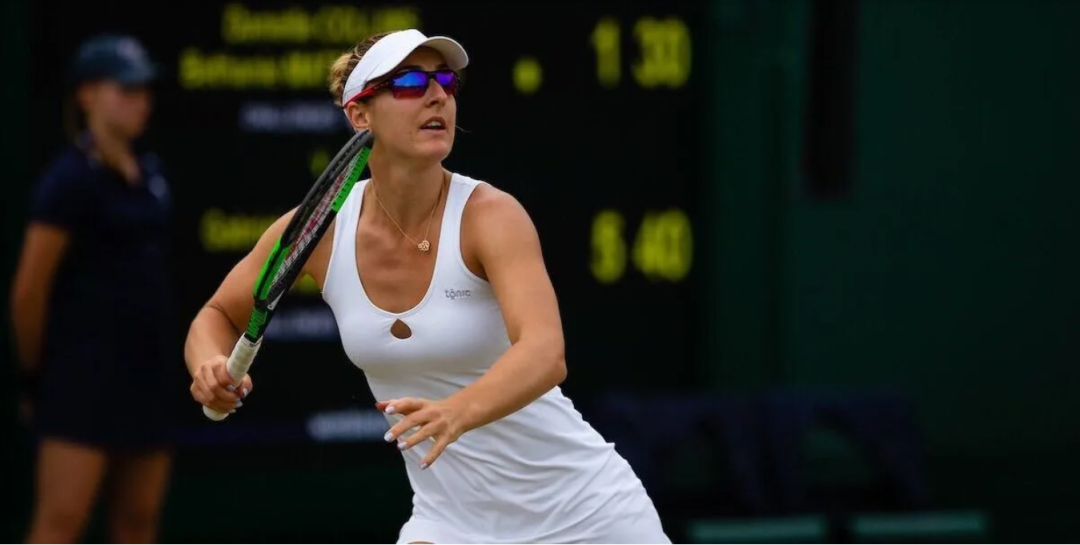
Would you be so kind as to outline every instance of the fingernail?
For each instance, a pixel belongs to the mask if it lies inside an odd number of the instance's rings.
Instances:
[[[396,410],[394,406],[390,405],[384,410],[385,414],[392,415],[396,413]]]
[[[422,470],[426,470],[429,466],[429,464],[425,462],[424,462],[420,464],[420,469]]]
[[[249,394],[250,390],[251,389],[245,388],[241,390],[244,398],[245,397]]]
[[[229,385],[227,388],[227,390],[231,392],[235,392],[236,388],[236,386],[234,385]]]
[[[400,450],[405,450],[406,446],[406,442],[404,441],[399,440],[397,444],[397,446],[399,449]]]
[[[232,414],[236,412],[236,409],[234,409],[229,411],[229,414]]]
[[[236,408],[239,408],[243,406],[243,402],[238,400],[237,403]]]
[[[384,436],[384,441],[389,442],[391,442],[394,438],[392,433],[388,431]]]

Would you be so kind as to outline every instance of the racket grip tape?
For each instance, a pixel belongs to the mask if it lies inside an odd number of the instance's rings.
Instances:
[[[261,345],[261,338],[255,342],[248,340],[246,336],[241,336],[237,342],[228,360],[227,366],[227,370],[233,380],[240,381],[247,373]],[[204,415],[211,420],[220,421],[226,418],[229,414],[217,411],[205,406],[203,408]]]

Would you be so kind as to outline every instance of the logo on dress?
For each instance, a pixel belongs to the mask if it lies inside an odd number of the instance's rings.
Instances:
[[[459,298],[467,298],[472,296],[471,290],[461,290],[447,289],[445,292],[446,299],[455,300]]]

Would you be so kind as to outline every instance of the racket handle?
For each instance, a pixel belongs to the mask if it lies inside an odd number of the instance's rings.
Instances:
[[[239,381],[246,375],[261,345],[261,337],[257,342],[252,342],[245,336],[241,336],[234,348],[228,360],[227,367],[228,373],[234,380]],[[216,421],[220,421],[226,418],[229,414],[217,411],[205,406],[203,408],[204,415],[211,420]]]

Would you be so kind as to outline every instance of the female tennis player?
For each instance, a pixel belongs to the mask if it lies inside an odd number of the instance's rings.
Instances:
[[[668,543],[651,500],[627,462],[579,414],[557,386],[566,376],[561,323],[555,294],[544,265],[536,229],[516,199],[487,184],[442,168],[454,142],[459,74],[469,60],[461,45],[446,37],[428,38],[415,29],[365,39],[331,67],[330,90],[356,130],[369,128],[377,138],[370,158],[371,179],[358,183],[306,265],[335,315],[346,354],[364,372],[381,410],[393,424],[385,438],[402,450],[414,496],[413,514],[400,531],[399,542],[472,543],[513,542]],[[220,412],[234,411],[251,388],[250,376],[237,383],[229,377],[224,363],[252,308],[251,285],[291,214],[279,219],[226,279],[192,324],[186,352],[195,400]]]
[[[29,542],[61,543],[79,540],[108,472],[113,503],[110,524],[112,542],[153,542],[170,470],[168,402],[172,396],[175,365],[171,363],[181,339],[169,339],[170,300],[166,256],[169,191],[155,156],[137,151],[134,144],[146,126],[152,105],[148,85],[155,71],[140,43],[129,36],[100,36],[82,45],[72,66],[69,130],[73,141],[51,163],[36,187],[12,293],[14,335],[25,374],[41,378],[32,418],[38,442],[35,510],[28,538]]]

